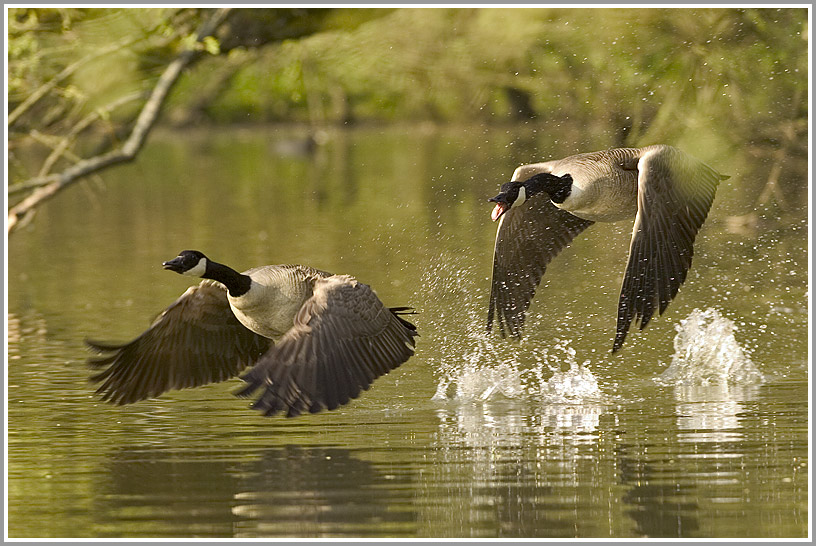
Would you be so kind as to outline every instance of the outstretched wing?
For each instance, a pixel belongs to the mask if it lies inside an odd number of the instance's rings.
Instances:
[[[254,333],[241,324],[230,309],[225,288],[213,281],[205,280],[198,285],[191,287],[162,313],[145,332],[131,342],[124,344],[111,344],[85,340],[89,347],[103,356],[89,358],[91,368],[106,368],[91,377],[90,381],[102,383],[96,391],[103,399],[116,404],[127,404],[157,396],[171,389],[179,389],[223,381],[234,376],[257,360],[273,344],[270,340]]]
[[[264,355],[254,367],[241,378],[249,384],[236,395],[249,396],[260,387],[263,391],[253,406],[269,416],[284,410],[289,418],[307,411],[314,413],[326,409],[331,410],[347,403],[369,387],[374,380],[399,366],[414,354],[416,327],[399,316],[406,308],[387,309],[368,286],[344,274],[315,280],[313,296],[305,302],[295,319],[293,328],[282,337],[274,348]]]
[[[727,177],[673,147],[658,145],[641,149],[638,164],[638,210],[634,225],[628,260],[620,294],[616,334],[612,351],[616,351],[622,346],[632,321],[639,322],[641,330],[647,325],[656,310],[662,314],[685,280],[692,261],[694,240],[710,209],[719,182]]]
[[[510,209],[500,219],[494,249],[494,258],[487,327],[489,333],[496,317],[502,337],[507,333],[520,338],[527,310],[549,262],[579,234],[594,222],[579,218],[555,206],[547,195],[542,193],[533,196],[521,205]]]

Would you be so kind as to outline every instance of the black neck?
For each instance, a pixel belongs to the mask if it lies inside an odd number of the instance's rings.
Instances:
[[[546,192],[554,203],[561,203],[570,195],[573,179],[568,173],[560,177],[549,173],[539,173],[523,183],[529,195],[541,192]]]
[[[208,261],[206,270],[203,278],[211,279],[219,282],[226,286],[231,297],[238,297],[243,295],[250,289],[251,283],[251,278],[247,275],[241,274],[227,266],[212,261]]]

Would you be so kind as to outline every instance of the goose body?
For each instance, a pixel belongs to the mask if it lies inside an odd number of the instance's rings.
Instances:
[[[227,299],[235,316],[245,327],[259,335],[272,339],[278,339],[292,327],[294,318],[307,299],[313,295],[314,284],[317,280],[333,276],[329,273],[300,265],[274,265],[253,268],[243,273],[251,278],[250,289],[244,294],[236,296],[227,293]]]
[[[378,377],[401,365],[414,354],[416,327],[401,317],[408,308],[387,308],[368,286],[347,275],[336,275],[302,265],[267,265],[240,272],[212,261],[198,251],[183,251],[178,257],[163,264],[165,268],[181,274],[205,278],[167,307],[145,332],[127,344],[110,344],[88,341],[90,347],[103,355],[89,359],[90,366],[103,369],[90,379],[101,384],[97,391],[104,400],[122,405],[157,396],[169,390],[196,386],[225,380],[252,366],[241,378],[248,384],[236,394],[247,397],[262,389],[253,407],[269,415],[284,411],[287,416],[334,409],[356,397]]]
[[[691,264],[694,240],[708,213],[719,182],[728,178],[676,148],[664,144],[640,148],[623,148],[575,155],[563,159],[519,166],[512,177],[490,201],[497,203],[491,217],[499,222],[494,252],[494,262],[488,318],[488,331],[498,321],[501,335],[521,336],[526,312],[549,262],[580,233],[595,222],[613,222],[634,217],[633,233],[619,299],[616,332],[612,350],[620,350],[633,320],[645,328],[656,310],[662,314],[684,281]]]

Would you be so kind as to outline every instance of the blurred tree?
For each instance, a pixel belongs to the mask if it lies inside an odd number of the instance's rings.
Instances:
[[[8,146],[10,178],[18,182],[9,185],[9,197],[16,202],[8,210],[7,228],[10,233],[33,214],[37,206],[70,184],[115,164],[133,160],[153,127],[170,90],[185,70],[206,55],[224,55],[228,60],[198,92],[185,111],[190,120],[220,92],[241,64],[252,58],[251,51],[273,42],[306,36],[327,26],[347,27],[381,15],[390,10],[362,10],[351,20],[336,16],[334,9],[281,8],[277,9],[88,9],[10,8],[8,32],[9,54]]]
[[[13,199],[55,181],[54,173],[90,156],[109,151],[133,133],[140,112],[156,112],[141,108],[146,96],[174,60],[185,54],[184,76],[167,96],[164,120],[175,124],[292,121],[314,124],[409,120],[467,123],[521,123],[557,134],[562,123],[585,126],[588,134],[602,134],[610,146],[673,143],[702,158],[718,155],[727,161],[731,148],[748,149],[767,168],[767,179],[751,189],[762,202],[795,203],[806,189],[808,116],[808,13],[806,8],[743,8],[640,9],[579,9],[433,8],[415,9],[237,8],[209,35],[196,40],[196,31],[214,12],[206,9],[70,9],[16,8],[9,10],[9,169]]]

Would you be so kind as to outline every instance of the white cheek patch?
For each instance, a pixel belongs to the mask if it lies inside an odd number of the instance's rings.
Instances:
[[[196,266],[182,273],[185,275],[198,277],[202,277],[206,271],[206,258],[201,258]]]
[[[513,203],[511,207],[511,208],[522,204],[526,201],[526,188],[522,185],[519,189],[519,193],[517,198]]]

